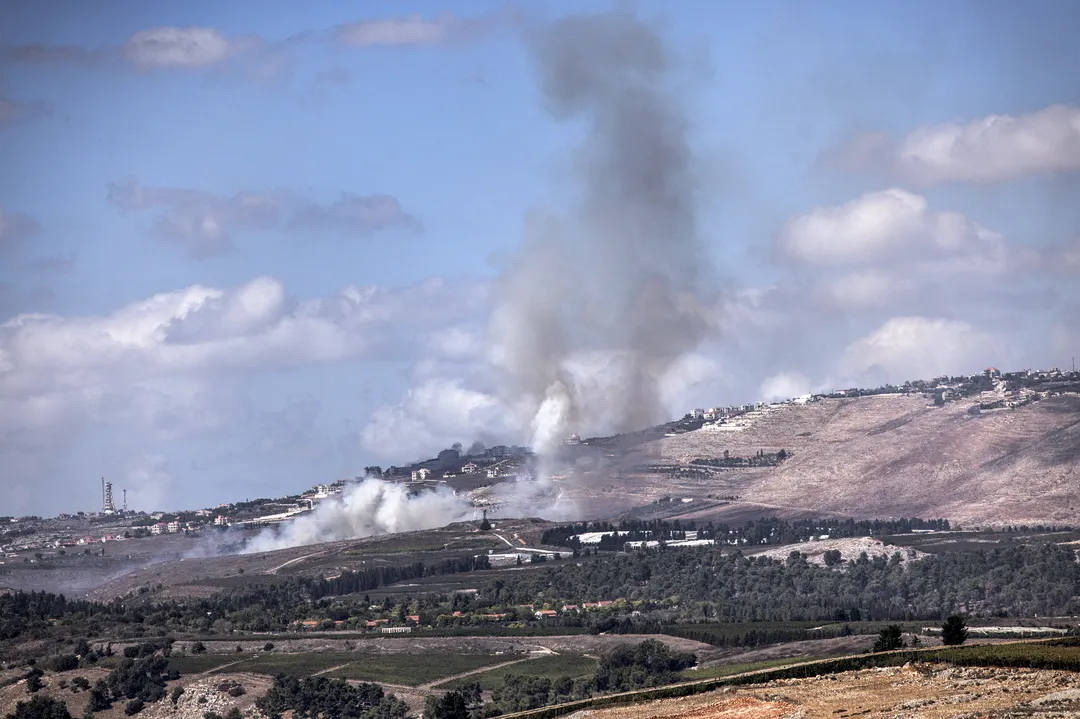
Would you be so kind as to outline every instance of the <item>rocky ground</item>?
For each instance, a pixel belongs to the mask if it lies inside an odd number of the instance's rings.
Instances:
[[[946,667],[934,665],[907,665],[900,668],[870,669],[808,679],[781,680],[753,687],[729,689],[691,697],[595,710],[584,710],[571,715],[575,719],[786,719],[840,719],[857,716],[861,719],[991,719],[1080,717],[1080,675],[1067,672]]]
[[[879,555],[889,559],[896,553],[900,553],[902,562],[919,559],[927,555],[911,547],[900,547],[885,544],[879,539],[867,537],[818,540],[781,546],[767,550],[759,554],[778,560],[785,560],[791,552],[796,551],[806,556],[809,563],[825,566],[824,555],[826,551],[833,550],[840,551],[842,561],[853,561],[865,552],[870,560]]]

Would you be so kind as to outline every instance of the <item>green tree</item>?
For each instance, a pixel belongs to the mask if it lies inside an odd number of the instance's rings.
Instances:
[[[953,615],[948,617],[942,627],[942,642],[946,645],[959,645],[965,642],[968,636],[968,630],[964,618],[959,615]]]
[[[14,712],[8,715],[6,719],[72,719],[66,705],[60,701],[46,696],[36,696],[27,702],[21,701],[17,703]]]
[[[452,691],[439,696],[428,696],[426,700],[423,715],[426,719],[469,719],[469,713],[465,698],[459,691]]]
[[[902,636],[902,631],[899,625],[893,624],[881,630],[874,642],[873,651],[878,652],[890,651],[903,648],[904,644]]]

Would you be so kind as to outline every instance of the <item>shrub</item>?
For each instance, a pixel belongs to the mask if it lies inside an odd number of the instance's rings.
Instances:
[[[263,647],[263,651],[265,652],[269,652],[273,650],[274,648],[274,644],[270,642],[267,642]]]
[[[127,702],[124,708],[124,713],[129,716],[137,714],[144,708],[144,702],[140,699],[136,698]]]
[[[79,661],[75,654],[64,654],[53,657],[50,664],[52,669],[57,672],[69,671],[78,668]]]
[[[880,631],[878,637],[874,640],[873,652],[891,651],[903,648],[904,644],[902,636],[902,631],[899,625],[892,624],[888,626]]]
[[[71,719],[71,716],[63,702],[49,697],[41,696],[36,696],[27,702],[21,701],[17,703],[14,712],[8,715],[8,719]]]
[[[959,645],[964,643],[968,636],[968,631],[964,617],[957,615],[951,615],[945,622],[942,627],[942,642],[946,645]]]
[[[192,653],[198,654],[206,652],[206,646],[200,641],[196,641],[191,647]]]
[[[177,686],[172,689],[170,694],[170,698],[173,705],[176,706],[178,703],[179,698],[183,695],[184,691],[184,687]]]

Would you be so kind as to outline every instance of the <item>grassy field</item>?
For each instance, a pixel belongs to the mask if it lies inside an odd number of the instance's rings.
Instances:
[[[203,654],[199,655],[179,656],[171,656],[168,665],[170,671],[174,669],[182,675],[196,674],[211,671],[226,664],[242,660],[247,660],[248,655],[244,654],[239,655],[231,654]]]
[[[326,677],[410,685],[418,685],[514,659],[516,655],[443,653],[435,654],[371,654],[355,652],[310,652],[306,653],[266,653],[253,657],[249,655],[209,655],[173,658],[171,665],[183,674],[203,672],[219,673],[248,672],[273,675],[281,673],[302,676],[324,673]]]
[[[245,659],[222,670],[226,672],[249,672],[274,675],[280,673],[306,676],[324,671],[340,665],[354,662],[364,656],[349,652],[308,652],[291,654],[281,653],[267,653]],[[229,658],[233,661],[245,655],[239,655]]]
[[[368,655],[359,661],[355,661],[342,669],[329,672],[326,676],[366,681],[385,682],[415,686],[435,681],[442,677],[447,677],[515,659],[514,655],[440,654],[423,654],[417,655],[396,654],[392,655]]]
[[[449,690],[470,682],[479,682],[483,690],[490,690],[500,686],[507,674],[522,674],[554,679],[565,676],[578,677],[595,672],[597,664],[595,660],[582,655],[563,655],[544,656],[438,685],[438,688]]]

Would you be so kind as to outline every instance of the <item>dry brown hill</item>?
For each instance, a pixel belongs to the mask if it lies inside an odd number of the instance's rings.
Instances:
[[[925,397],[881,395],[861,398],[823,400],[805,405],[782,405],[748,417],[745,427],[733,431],[709,428],[656,440],[643,449],[660,461],[687,464],[697,458],[715,458],[727,450],[734,456],[749,456],[761,450],[772,453],[782,448],[793,454],[777,468],[721,472],[708,479],[697,480],[699,495],[706,484],[723,493],[737,494],[742,502],[862,517],[944,517],[962,524],[1080,524],[1080,396],[1056,396],[1025,407],[968,415],[975,400],[953,402],[941,408],[929,406]],[[692,489],[686,480],[679,483],[683,492]]]

